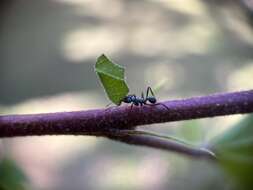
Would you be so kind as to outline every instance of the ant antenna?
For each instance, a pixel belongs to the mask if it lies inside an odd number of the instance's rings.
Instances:
[[[147,87],[146,98],[147,98],[149,94],[149,90],[151,94],[154,98],[155,97],[154,93],[151,87],[149,86]]]

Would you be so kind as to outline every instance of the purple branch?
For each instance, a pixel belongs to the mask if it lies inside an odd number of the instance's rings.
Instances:
[[[0,137],[34,136],[35,135],[85,135],[102,136],[129,144],[151,147],[166,150],[174,151],[198,158],[202,157],[214,159],[215,157],[212,153],[206,150],[187,146],[175,141],[166,140],[152,136],[131,134],[125,131],[132,131],[136,132],[135,128],[139,125],[185,120],[218,116],[249,113],[253,112],[253,90],[237,92],[232,93],[218,94],[201,97],[197,97],[186,99],[161,102],[156,105],[149,105],[141,107],[135,107],[125,106],[113,107],[105,109],[90,110],[86,111],[65,112],[41,114],[21,115],[12,115],[0,116]]]
[[[130,106],[124,106],[112,107],[105,109],[100,109],[84,111],[51,113],[43,114],[17,115],[12,115],[0,116],[0,137],[13,137],[20,136],[43,135],[84,135],[107,136],[104,134],[112,129],[133,129],[139,125],[185,120],[218,116],[236,114],[240,114],[253,112],[253,90],[237,92],[232,93],[218,94],[201,97],[196,97],[187,99],[162,102],[158,104],[140,107],[134,106],[131,110]],[[159,104],[164,104],[170,109],[168,110],[163,106]]]

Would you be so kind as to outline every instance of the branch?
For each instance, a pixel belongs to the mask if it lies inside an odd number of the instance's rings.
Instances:
[[[132,131],[120,130],[117,132],[115,132],[111,135],[107,135],[110,139],[126,143],[126,144],[142,146],[150,147],[163,150],[176,152],[190,157],[197,158],[202,158],[214,161],[216,161],[216,157],[214,153],[209,150],[205,148],[198,147],[194,147],[193,145],[187,144],[183,142],[180,142],[176,140],[166,138],[160,138],[156,136],[152,135],[149,134],[142,131]]]
[[[105,109],[100,109],[84,111],[51,113],[43,114],[17,115],[12,115],[0,116],[0,137],[34,136],[35,135],[84,135],[107,136],[111,129],[126,130],[133,130],[139,125],[185,120],[210,117],[227,115],[248,113],[253,112],[253,90],[245,91],[230,93],[210,95],[209,96],[197,97],[187,99],[161,102],[159,104],[140,107],[134,106],[131,110],[130,106],[122,106],[112,107]],[[164,105],[169,108],[167,110]]]
[[[70,112],[65,112],[41,114],[19,115],[12,115],[0,116],[0,137],[34,136],[35,135],[90,135],[107,137],[111,139],[129,144],[151,147],[176,152],[197,158],[202,158],[215,160],[215,155],[207,149],[199,148],[191,146],[174,139],[160,135],[153,134],[149,132],[138,131],[134,129],[139,125],[168,122],[218,116],[249,113],[253,112],[253,90],[238,92],[212,95],[208,96],[191,98],[187,99],[162,102],[155,105],[147,105],[140,107],[120,106],[104,109]]]

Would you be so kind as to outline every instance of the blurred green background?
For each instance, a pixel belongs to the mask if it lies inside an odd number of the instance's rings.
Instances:
[[[154,87],[160,83],[164,83],[156,95],[159,100],[165,100],[228,91],[253,89],[253,41],[252,18],[253,0],[226,0],[218,1],[190,0],[186,1],[168,0],[52,0],[5,0],[0,3],[1,26],[0,35],[0,114],[16,114],[67,111],[97,108],[102,108],[109,103],[94,71],[94,65],[97,57],[103,53],[107,55],[115,62],[125,66],[127,79],[131,93],[139,94],[149,86]],[[65,136],[47,136],[6,139],[1,139],[0,150],[2,161],[9,170],[13,170],[14,163],[3,158],[9,158],[16,163],[14,174],[18,166],[28,178],[18,176],[17,180],[25,179],[24,189],[49,189],[62,190],[75,189],[175,189],[179,190],[214,189],[235,189],[234,181],[215,165],[201,160],[195,160],[175,154],[152,149],[129,146],[101,138]],[[243,117],[238,116],[215,118],[140,127],[142,128],[175,135],[195,144],[205,143],[214,136],[222,132]]]

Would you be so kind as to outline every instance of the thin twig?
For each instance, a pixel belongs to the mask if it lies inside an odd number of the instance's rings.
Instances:
[[[178,153],[195,158],[202,158],[214,161],[216,161],[216,157],[214,153],[209,150],[205,148],[193,146],[178,139],[157,134],[144,131],[140,131],[136,130],[132,131],[126,130],[119,130],[115,131],[111,131],[112,133],[108,135],[110,139],[126,143],[127,144],[133,145],[144,146],[162,150],[175,152]]]

